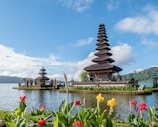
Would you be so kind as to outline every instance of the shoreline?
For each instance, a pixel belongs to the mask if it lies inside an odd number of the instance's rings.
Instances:
[[[13,89],[22,90],[56,90],[56,88],[52,87],[13,87]]]
[[[126,95],[150,95],[153,93],[151,92],[155,92],[158,91],[158,90],[152,91],[154,90],[149,90],[135,91],[97,91],[83,90],[68,90],[68,92],[73,93],[79,93],[92,94],[96,94],[100,93],[105,94],[111,94]],[[62,93],[66,93],[66,90],[64,89],[59,89],[58,91]]]

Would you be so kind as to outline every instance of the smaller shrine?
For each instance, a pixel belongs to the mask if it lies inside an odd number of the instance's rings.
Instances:
[[[34,79],[30,78],[26,78],[24,79],[24,83],[19,83],[18,87],[13,87],[13,89],[24,89],[29,90],[27,89],[34,90],[42,90],[49,89],[47,90],[56,89],[59,87],[57,83],[59,82],[55,79],[54,80],[47,77],[46,75],[47,73],[46,74],[46,70],[43,66],[40,70],[39,75],[38,77]]]
[[[35,85],[36,83],[42,87],[51,86],[46,84],[46,83],[49,79],[50,78],[46,77],[46,73],[47,75],[46,70],[43,66],[40,70],[39,74],[40,76],[35,79]]]

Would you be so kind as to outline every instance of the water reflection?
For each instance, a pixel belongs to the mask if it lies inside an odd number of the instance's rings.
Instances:
[[[22,95],[26,95],[27,97],[26,101],[27,105],[27,109],[29,112],[32,108],[33,107],[38,107],[40,103],[41,104],[45,104],[50,110],[57,110],[62,101],[67,98],[67,97],[66,93],[59,93],[58,91],[44,90],[43,91],[37,90],[16,90],[11,88],[17,84],[1,84],[1,89],[0,98],[1,102],[0,103],[0,109],[14,110],[18,105],[19,101],[19,97]],[[107,112],[108,114],[109,108],[107,105],[107,101],[112,98],[115,98],[118,102],[118,106],[115,107],[115,110],[113,114],[113,117],[121,120],[126,120],[128,115],[129,115],[129,101],[133,99],[137,99],[139,103],[142,102],[148,103],[147,104],[147,106],[154,106],[158,107],[158,93],[156,92],[151,95],[144,95],[146,96],[141,95],[133,96],[109,94],[102,94],[102,95],[105,99],[104,103],[101,103],[101,106],[102,110],[107,109]],[[74,100],[79,99],[82,101],[84,97],[85,99],[85,103],[86,107],[96,107],[97,103],[96,102],[96,98],[97,94],[87,94],[81,93],[83,94],[74,93],[70,93],[68,94],[69,100],[69,102],[72,102]]]

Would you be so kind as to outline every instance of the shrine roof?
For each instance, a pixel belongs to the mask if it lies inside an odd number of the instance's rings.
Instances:
[[[111,69],[117,72],[122,71],[122,69],[114,65],[108,64],[109,63],[105,63],[103,64],[94,64],[84,68],[84,70],[89,71],[95,71],[106,70],[104,71]]]

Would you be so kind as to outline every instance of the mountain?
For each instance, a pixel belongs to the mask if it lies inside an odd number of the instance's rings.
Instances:
[[[19,77],[5,76],[0,76],[0,83],[20,83],[24,82],[24,79]]]
[[[139,81],[153,81],[153,78],[156,77],[158,78],[158,67],[150,67],[150,68],[142,70],[142,71],[130,73],[125,75],[122,75],[123,78],[126,79],[124,78],[129,79],[133,78]]]

